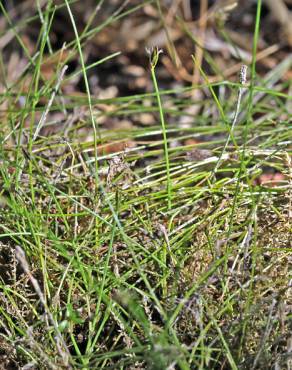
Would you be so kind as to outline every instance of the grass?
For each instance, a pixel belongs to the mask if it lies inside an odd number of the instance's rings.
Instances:
[[[256,60],[261,4],[258,0],[255,26],[251,78],[242,93],[238,121],[232,124],[241,84],[228,81],[209,82],[202,68],[203,84],[180,89],[167,90],[160,88],[157,73],[158,54],[152,55],[149,79],[153,81],[154,92],[99,100],[91,94],[87,74],[90,69],[119,55],[114,53],[88,66],[83,49],[103,29],[132,14],[151,0],[128,8],[123,6],[99,26],[93,24],[94,15],[101,10],[96,8],[84,31],[79,34],[71,2],[67,0],[57,8],[49,1],[38,10],[42,23],[36,50],[32,56],[22,40],[22,29],[36,19],[32,17],[15,28],[1,4],[8,26],[6,32],[13,32],[28,62],[16,81],[10,81],[3,59],[1,64],[5,87],[1,95],[0,156],[0,357],[5,368],[138,369],[244,369],[291,368],[289,293],[289,259],[291,255],[291,122],[289,118],[289,85],[280,79],[291,66],[291,55],[263,77],[256,74]],[[68,56],[60,59],[51,78],[47,80],[42,73],[46,50],[55,57],[49,36],[56,12],[66,8],[76,38],[68,46]],[[62,91],[62,84],[76,77],[76,71],[63,73],[65,66],[78,56],[86,91],[85,96],[71,96]],[[282,174],[281,180],[272,187],[259,183],[260,174],[273,171]],[[129,128],[108,129],[104,124],[108,119],[120,120],[125,117],[134,124]],[[134,125],[143,114],[150,114],[154,121],[151,126]],[[182,116],[189,116],[195,123],[187,128],[178,124]],[[204,91],[204,100],[189,98],[192,91]],[[187,112],[196,103],[200,113],[195,116]],[[54,113],[63,113],[61,123]]]

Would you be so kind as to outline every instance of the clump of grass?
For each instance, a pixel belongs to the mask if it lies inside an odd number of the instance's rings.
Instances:
[[[198,118],[199,125],[181,129],[175,122],[193,102],[185,98],[184,93],[192,88],[165,91],[158,88],[154,63],[148,74],[155,84],[153,93],[99,100],[91,95],[86,75],[88,70],[82,48],[101,29],[88,27],[79,35],[70,1],[63,4],[68,10],[75,36],[72,49],[77,50],[86,87],[86,98],[69,96],[62,92],[62,82],[71,77],[63,68],[69,60],[62,61],[50,82],[42,78],[44,49],[50,45],[49,34],[55,15],[51,1],[42,12],[43,23],[37,53],[28,59],[28,64],[16,83],[6,89],[1,98],[8,106],[0,130],[0,208],[0,357],[7,368],[79,368],[222,369],[289,368],[289,289],[288,264],[291,251],[291,176],[290,121],[277,119],[281,113],[285,117],[289,95],[279,90],[279,78],[291,65],[290,57],[260,81],[255,74],[256,49],[260,17],[260,1],[257,14],[251,82],[241,96],[241,107],[236,93],[241,84],[225,82],[204,84],[195,88],[211,90],[211,97],[197,103],[201,105],[202,116]],[[160,122],[150,127],[135,126],[130,130],[111,130],[95,124],[101,118],[136,117],[146,112],[160,117]],[[258,181],[261,171],[278,171],[283,179],[273,187],[265,186]],[[54,125],[53,112],[65,111],[65,120],[55,131],[44,135],[45,130]],[[27,70],[34,67],[22,109],[17,108],[23,96],[21,89]],[[107,22],[111,23],[135,10],[121,7]],[[219,100],[216,89],[223,85],[230,90],[230,99]],[[205,106],[217,106],[219,113],[215,122]],[[236,122],[228,119],[237,103]],[[186,139],[200,137],[197,143],[185,145]],[[118,149],[111,153],[106,152],[113,143]]]

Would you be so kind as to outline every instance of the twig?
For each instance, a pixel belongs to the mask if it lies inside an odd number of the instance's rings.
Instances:
[[[16,246],[16,256],[22,268],[27,275],[44,308],[45,314],[50,322],[53,326],[56,334],[56,340],[57,338],[56,344],[58,351],[63,361],[66,368],[71,369],[71,367],[69,364],[69,359],[70,353],[68,348],[59,330],[57,322],[54,319],[48,307],[44,296],[41,290],[40,286],[38,282],[34,277],[31,272],[26,258],[25,253],[20,246]]]
[[[50,98],[46,108],[42,115],[42,116],[37,126],[32,140],[34,141],[37,137],[46,120],[48,113],[50,109],[55,98],[56,94],[59,89],[61,83],[64,77],[66,71],[68,67],[66,64],[62,69],[59,75],[56,86],[55,87],[52,92],[52,94]]]
[[[195,57],[197,61],[197,65],[198,64],[202,67],[204,52],[204,48],[206,33],[207,22],[207,18],[203,16],[205,15],[203,14],[207,14],[208,7],[208,3],[206,0],[202,0],[204,1],[201,1],[200,10],[199,27],[199,31],[196,44],[195,47]],[[193,76],[193,80],[192,82],[193,86],[197,85],[199,83],[200,77],[200,69],[194,66]],[[193,90],[192,94],[194,98],[195,97],[195,93],[199,90]]]
[[[251,369],[252,370],[256,369],[256,368],[261,356],[264,349],[264,347],[272,329],[272,325],[273,311],[277,303],[276,299],[273,299],[272,303],[271,303],[269,315],[267,319],[266,327],[262,337],[261,340],[260,346],[258,350],[257,354],[254,359],[253,365]]]

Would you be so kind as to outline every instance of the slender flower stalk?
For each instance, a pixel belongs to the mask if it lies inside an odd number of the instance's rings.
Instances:
[[[146,50],[149,55],[150,61],[151,75],[153,82],[156,96],[159,110],[161,124],[162,128],[164,147],[164,152],[166,165],[167,183],[167,193],[168,205],[168,209],[171,209],[171,187],[170,168],[168,148],[167,133],[162,104],[160,94],[156,77],[155,73],[155,69],[159,59],[159,55],[164,51],[155,47],[150,50],[146,49]]]
[[[228,137],[226,141],[223,149],[215,167],[213,173],[216,173],[221,163],[221,159],[227,148],[231,138],[233,135],[234,128],[237,122],[239,113],[240,113],[240,109],[243,92],[245,87],[243,86],[246,84],[247,74],[247,68],[249,68],[245,65],[242,65],[240,69],[239,75],[239,79],[240,85],[238,92],[236,108],[232,122]]]

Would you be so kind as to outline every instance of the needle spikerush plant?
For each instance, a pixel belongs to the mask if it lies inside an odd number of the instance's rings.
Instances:
[[[203,80],[201,85],[166,90],[161,88],[159,50],[151,52],[149,77],[154,89],[149,93],[102,99],[92,95],[88,82],[85,96],[65,94],[64,85],[82,74],[84,81],[91,69],[119,56],[118,51],[88,66],[85,52],[88,43],[104,29],[154,2],[144,1],[135,6],[126,1],[102,24],[94,25],[95,14],[104,10],[102,1],[96,6],[83,32],[79,29],[73,2],[65,1],[56,7],[49,1],[36,9],[42,22],[36,51],[32,55],[21,38],[22,32],[36,17],[24,19],[22,23],[9,29],[4,36],[15,34],[27,59],[27,65],[16,81],[11,82],[2,63],[6,84],[0,97],[8,109],[1,112],[0,138],[0,359],[6,368],[75,369],[172,369],[198,369],[289,368],[289,278],[291,195],[291,125],[288,114],[291,99],[284,77],[291,67],[291,55],[262,77],[255,75],[256,47],[259,29],[261,2],[257,6],[256,28],[249,83],[245,85],[243,68],[240,84],[224,80],[210,84],[201,68]],[[74,40],[69,44],[73,54],[56,66],[56,71],[49,81],[42,74],[45,50],[55,57],[50,30],[54,26],[56,10],[66,9]],[[260,173],[267,170],[282,176],[271,187],[261,183]],[[204,92],[204,99],[191,100],[188,94],[196,89]],[[72,57],[82,69],[65,70]],[[103,125],[111,120],[122,124],[115,129]],[[188,127],[179,125],[186,116],[194,122]],[[194,103],[199,107],[196,117],[188,115]],[[153,119],[153,124],[142,124],[145,114]],[[22,87],[27,76],[30,83],[24,93]],[[125,116],[131,124],[130,129],[124,129]],[[216,61],[209,56],[210,67],[216,67]]]

